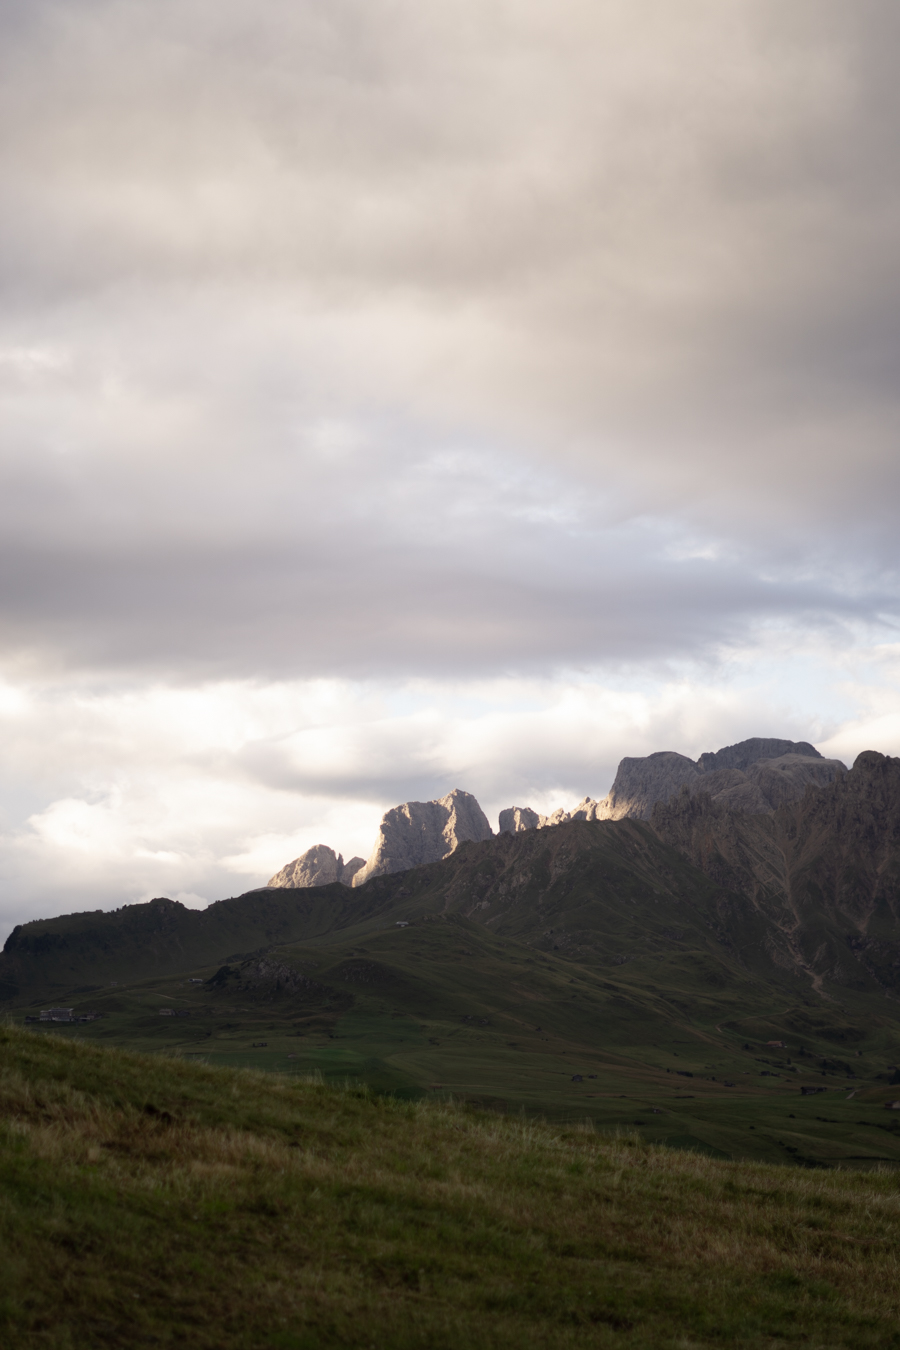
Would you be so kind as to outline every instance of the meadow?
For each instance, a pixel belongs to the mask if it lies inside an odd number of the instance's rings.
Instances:
[[[476,1109],[452,1100],[402,1100],[353,1086],[138,1054],[8,1026],[0,1034],[0,1233],[0,1327],[4,1344],[57,1350],[102,1346],[278,1347],[289,1350],[342,1346],[435,1350],[485,1347],[900,1346],[900,1178],[886,1167],[854,1171],[726,1161],[583,1122],[555,1123]]]

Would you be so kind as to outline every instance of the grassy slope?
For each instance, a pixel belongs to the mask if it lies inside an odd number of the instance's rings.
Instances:
[[[810,1171],[721,1161],[654,1147],[635,1139],[476,1113],[448,1104],[401,1102],[281,1077],[192,1065],[8,1029],[1,1034],[0,1324],[6,1345],[66,1350],[84,1346],[305,1347],[349,1346],[403,1348],[623,1346],[898,1346],[900,1191],[894,1175]]]

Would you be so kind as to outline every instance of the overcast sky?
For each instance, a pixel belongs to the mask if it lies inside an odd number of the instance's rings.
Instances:
[[[543,809],[606,793],[620,756],[670,748],[692,756],[751,735],[803,737],[849,762],[865,747],[900,754],[900,530],[900,176],[900,9],[886,0],[453,0],[26,0],[0,5],[0,719],[0,932],[30,917],[170,895],[196,905],[252,887],[315,842],[365,856],[385,808],[460,786],[476,793],[490,816],[511,803]]]

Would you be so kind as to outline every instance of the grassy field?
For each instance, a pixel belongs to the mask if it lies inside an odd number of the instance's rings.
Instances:
[[[140,1055],[8,1027],[0,1033],[0,1232],[0,1334],[6,1346],[49,1348],[159,1346],[299,1350],[335,1346],[441,1350],[477,1347],[892,1347],[900,1346],[900,1187],[893,1171],[852,1172],[730,1162],[657,1146],[638,1136],[475,1111],[454,1102],[406,1101],[289,1077]]]

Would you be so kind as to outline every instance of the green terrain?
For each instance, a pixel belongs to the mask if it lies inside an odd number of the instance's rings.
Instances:
[[[900,1029],[889,1004],[876,1019],[849,997],[842,1006],[787,1001],[752,1012],[753,985],[711,989],[686,966],[677,984],[670,970],[665,993],[653,990],[654,962],[643,973],[637,960],[610,971],[497,936],[462,915],[424,915],[399,928],[395,919],[377,918],[310,943],[270,947],[262,954],[77,995],[75,1011],[99,1011],[99,1019],[65,1028],[29,1023],[33,1035],[52,1031],[73,1040],[174,1054],[208,1063],[355,1082],[403,1098],[446,1098],[563,1121],[589,1118],[602,1127],[628,1127],[654,1142],[701,1149],[716,1156],[858,1167],[900,1162],[900,1114],[883,1109],[900,1091],[889,1084],[900,1052]],[[800,1085],[825,1089],[804,1097]]]
[[[640,1131],[599,1131],[582,1119],[556,1124],[429,1100],[410,1101],[293,1077],[135,1054],[10,1027],[0,1031],[0,1332],[3,1344],[37,1350],[188,1346],[195,1350],[320,1350],[333,1346],[401,1350],[613,1346],[660,1350],[688,1347],[897,1347],[900,1343],[900,1192],[894,1172],[829,1170],[730,1162],[652,1145]],[[761,1125],[805,1142],[815,1117],[784,1114],[785,1097],[752,1101]],[[825,1114],[846,1115],[833,1090]],[[234,1040],[231,1055],[250,1054]]]

